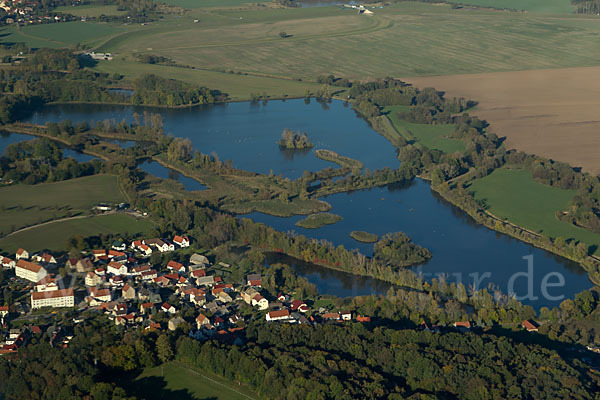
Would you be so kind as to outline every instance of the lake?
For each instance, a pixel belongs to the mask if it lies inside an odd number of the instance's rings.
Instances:
[[[341,222],[314,230],[303,229],[293,224],[303,217],[281,218],[255,213],[245,216],[285,232],[290,231],[331,242],[372,255],[373,245],[356,242],[348,234],[354,230],[363,230],[380,235],[390,232],[403,231],[417,243],[430,249],[434,255],[429,262],[414,269],[428,279],[443,274],[450,281],[461,281],[466,285],[484,288],[491,284],[505,293],[511,291],[524,297],[522,301],[535,307],[556,306],[564,299],[592,286],[585,272],[577,264],[476,224],[467,214],[449,204],[432,192],[427,182],[418,179],[407,185],[395,185],[329,196],[323,198],[333,206],[332,212],[343,217]],[[316,148],[326,148],[361,161],[370,169],[400,166],[394,148],[343,102],[319,103],[314,100],[307,104],[303,99],[262,103],[241,103],[170,110],[154,109],[162,114],[166,131],[176,136],[189,138],[197,149],[206,154],[216,153],[221,160],[232,159],[235,167],[263,173],[273,172],[291,178],[297,178],[306,170],[316,171],[334,164],[316,158],[313,151],[289,154],[280,150],[276,143],[284,128],[306,132]],[[323,293],[345,296],[357,294],[384,293],[389,285],[379,281],[297,264],[293,266]],[[67,119],[74,121],[111,119],[133,121],[133,112],[143,113],[147,109],[120,106],[59,105],[47,107],[31,117],[30,122],[42,123]],[[167,169],[154,162],[140,166],[146,171],[161,177],[175,178]],[[185,177],[178,176],[186,186]]]
[[[176,136],[189,138],[196,149],[205,154],[216,154],[223,161],[231,158],[235,167],[264,174],[272,173],[293,179],[300,177],[305,170],[315,171],[338,165],[318,158],[314,155],[314,149],[331,149],[345,156],[361,160],[366,168],[379,169],[387,166],[395,168],[399,166],[396,151],[387,140],[377,133],[344,102],[320,103],[313,100],[308,104],[302,100],[271,101],[266,104],[245,102],[211,106],[167,110],[135,107],[85,105],[51,105],[33,115],[27,122],[43,124],[49,121],[56,122],[66,119],[76,122],[86,120],[101,121],[106,119],[133,121],[132,113],[157,112],[163,116],[165,131]],[[292,152],[281,150],[277,143],[285,128],[308,133],[309,138],[315,146],[311,151]]]

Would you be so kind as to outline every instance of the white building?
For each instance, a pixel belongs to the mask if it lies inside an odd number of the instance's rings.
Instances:
[[[19,248],[16,253],[16,259],[18,260],[23,259],[27,259],[29,258],[29,254],[25,249]]]
[[[107,289],[99,289],[95,287],[90,287],[89,290],[89,296],[91,297],[98,302],[110,302],[112,298],[111,297],[111,293],[110,289],[106,288]]]
[[[107,269],[107,273],[115,275],[127,275],[128,271],[128,267],[124,265],[114,261],[112,261],[108,264]]]
[[[17,277],[25,279],[30,281],[36,283],[43,279],[47,274],[46,269],[41,266],[27,261],[23,259],[19,259],[15,267],[15,274]]]
[[[85,285],[91,287],[100,285],[102,282],[102,278],[94,273],[95,272],[89,272],[86,274],[85,281]]]
[[[74,296],[73,287],[68,289],[58,290],[43,292],[33,292],[31,295],[31,307],[35,309],[43,307],[74,307]]]
[[[290,314],[288,310],[286,309],[287,310],[272,311],[268,313],[267,312],[266,319],[268,321],[286,320],[290,319]]]
[[[189,239],[188,237],[176,236],[175,236],[173,240],[173,244],[174,243],[181,247],[189,247],[190,244]]]
[[[53,278],[49,275],[47,275],[41,280],[37,282],[36,287],[36,291],[39,292],[45,292],[58,290],[58,285],[55,278]]]

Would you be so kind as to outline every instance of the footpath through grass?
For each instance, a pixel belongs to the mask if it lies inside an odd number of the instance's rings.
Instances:
[[[111,214],[57,222],[53,222],[34,228],[22,231],[10,236],[0,239],[0,250],[13,254],[20,246],[34,252],[44,249],[55,251],[67,251],[66,242],[70,237],[79,235],[83,237],[96,236],[100,234],[128,234],[133,235],[149,233],[154,226],[152,222],[146,219],[137,220],[133,217],[126,214]]]
[[[500,168],[488,176],[474,181],[469,188],[477,200],[483,200],[489,206],[488,210],[498,217],[507,219],[512,223],[554,238],[559,236],[568,239],[573,239],[584,242],[589,246],[598,246],[600,242],[600,235],[593,233],[557,219],[555,213],[566,209],[569,202],[576,192],[548,186],[537,182],[533,179],[529,171]],[[599,250],[595,249],[595,254],[600,254]]]
[[[462,140],[446,137],[456,130],[455,124],[436,125],[411,123],[399,118],[397,114],[400,111],[406,110],[408,106],[393,106],[384,108],[384,112],[390,120],[394,128],[408,140],[414,140],[430,149],[437,149],[449,154],[456,152],[461,152],[465,150],[465,144]]]
[[[196,399],[241,400],[249,400],[259,398],[244,385],[238,385],[212,373],[203,371],[196,371],[176,362],[171,362],[164,365],[144,370],[131,385],[130,392],[141,398],[156,399],[183,399],[187,400]]]
[[[55,219],[78,215],[88,211],[96,204],[104,202],[117,203],[126,201],[119,187],[118,178],[114,175],[101,174],[51,183],[32,185],[19,184],[0,188],[0,234],[5,234],[29,226]]]

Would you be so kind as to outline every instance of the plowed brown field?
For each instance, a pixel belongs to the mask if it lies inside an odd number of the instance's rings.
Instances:
[[[479,102],[477,111],[471,113],[490,122],[492,130],[500,136],[505,136],[507,147],[565,162],[595,174],[600,174],[600,67],[588,67],[545,70],[534,70],[510,72],[406,78],[404,80],[418,87],[433,87],[446,92],[447,96],[462,96]]]

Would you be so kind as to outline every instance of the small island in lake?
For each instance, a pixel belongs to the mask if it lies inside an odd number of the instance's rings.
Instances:
[[[405,234],[401,232],[397,232],[392,234],[389,233],[383,236],[378,242],[374,244],[374,251],[373,255],[374,259],[389,265],[394,265],[404,267],[420,264],[430,259],[432,255],[428,249],[413,243],[411,239]]]
[[[373,243],[377,242],[379,238],[378,235],[363,231],[352,231],[350,234],[351,237],[357,241],[365,243]]]
[[[302,133],[298,132],[294,133],[291,129],[285,128],[283,131],[281,139],[277,142],[280,147],[287,149],[308,149],[314,147],[314,144],[311,143],[306,133]]]
[[[308,229],[316,229],[326,225],[334,224],[344,219],[340,216],[335,214],[329,213],[320,213],[318,214],[312,214],[301,220],[295,223],[295,225]]]

